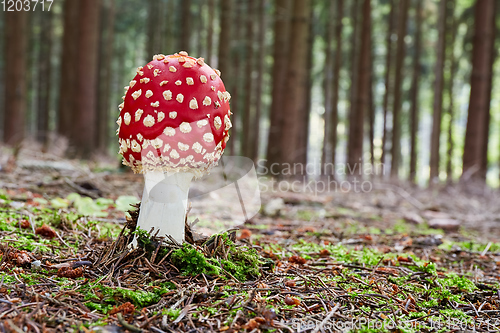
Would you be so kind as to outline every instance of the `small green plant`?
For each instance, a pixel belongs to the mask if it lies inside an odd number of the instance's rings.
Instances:
[[[167,315],[169,319],[173,321],[174,320],[178,318],[182,310],[183,309],[173,309],[169,308],[162,311],[163,316],[164,315]]]

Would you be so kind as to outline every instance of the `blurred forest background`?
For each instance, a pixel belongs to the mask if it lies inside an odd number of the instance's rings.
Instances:
[[[135,74],[136,67],[145,65],[156,53],[171,54],[185,49],[193,57],[204,57],[208,64],[220,70],[227,89],[232,95],[233,129],[226,153],[267,160],[268,165],[275,163],[360,164],[364,167],[385,165],[385,175],[422,184],[474,179],[496,187],[500,185],[500,92],[498,53],[500,49],[500,3],[495,0],[113,0],[55,0],[49,11],[38,6],[35,11],[0,12],[0,31],[4,31],[0,55],[0,142],[15,148],[29,139],[38,141],[45,150],[63,137],[69,140],[68,156],[91,159],[106,154],[117,158],[116,118],[124,87]]]

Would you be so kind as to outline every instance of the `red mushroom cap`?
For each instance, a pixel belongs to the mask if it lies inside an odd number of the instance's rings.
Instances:
[[[130,166],[135,173],[142,173],[158,170],[166,172],[193,172],[197,179],[214,167],[222,154],[229,136],[228,131],[231,127],[229,102],[230,96],[220,78],[220,72],[213,69],[204,63],[203,58],[196,59],[183,52],[172,55],[156,55],[146,66],[137,68],[137,74],[126,89],[124,101],[120,106],[120,115],[117,121],[120,146],[120,153],[123,157],[123,164]]]

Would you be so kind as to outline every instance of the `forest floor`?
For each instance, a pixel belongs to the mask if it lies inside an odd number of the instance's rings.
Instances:
[[[182,246],[140,233],[137,250],[127,246],[137,213],[125,218],[130,203],[137,202],[143,186],[143,176],[117,172],[113,163],[110,167],[82,165],[75,161],[19,156],[16,162],[0,159],[0,332],[340,332],[435,332],[500,331],[500,192],[491,190],[475,191],[455,186],[426,189],[386,183],[374,183],[370,193],[337,192],[316,194],[284,192],[262,193],[262,209],[257,215],[235,230]],[[193,199],[187,231],[194,221],[213,223],[232,217],[213,207],[217,198]]]

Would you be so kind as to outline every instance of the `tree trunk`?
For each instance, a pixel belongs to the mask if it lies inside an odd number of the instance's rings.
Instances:
[[[313,21],[315,21],[314,12],[312,9],[314,6],[314,0],[312,0],[310,14],[308,22],[308,44],[306,49],[307,51],[307,65],[306,70],[307,74],[305,80],[306,94],[303,107],[301,132],[300,130],[298,141],[300,143],[297,147],[298,156],[296,162],[305,165],[307,165],[309,129],[311,108],[312,88],[312,78],[311,74],[313,71],[313,56],[314,36]]]
[[[489,87],[486,99],[490,105],[492,98],[493,76],[493,71],[495,59],[497,52],[495,48],[495,38],[497,29],[496,20],[495,18],[498,17],[499,12],[499,8],[498,3],[493,4],[494,17],[491,29],[492,29],[491,48],[490,66]],[[486,175],[488,170],[488,148],[490,129],[490,124],[491,116],[489,108],[485,115],[484,125],[482,149],[482,161],[481,170],[483,179],[486,179]]]
[[[385,75],[385,91],[383,99],[383,131],[381,151],[381,164],[385,166],[387,151],[386,153],[388,135],[387,130],[387,122],[389,104],[389,100],[391,89],[391,78],[392,58],[393,50],[392,35],[394,31],[395,11],[395,7],[394,0],[390,0],[390,10],[388,20],[388,27],[386,39],[386,52]]]
[[[99,63],[98,100],[99,104],[98,109],[98,113],[96,127],[98,131],[97,134],[97,144],[99,151],[106,153],[107,151],[110,137],[110,124],[115,124],[111,122],[110,111],[110,98],[111,76],[111,61],[113,57],[114,28],[115,12],[115,5],[114,0],[109,0],[107,8],[104,6],[106,15],[101,16],[106,19],[101,21],[102,27],[100,51]]]
[[[270,122],[266,157],[268,166],[281,162],[281,145],[280,141],[283,133],[283,125],[284,103],[286,94],[286,78],[288,62],[289,38],[290,35],[292,0],[276,0],[275,4],[274,25],[273,61],[272,76],[272,87],[271,96],[272,98],[270,112]]]
[[[79,3],[79,31],[77,45],[78,43],[78,62],[72,64],[77,66],[76,93],[74,97],[77,102],[72,130],[73,136],[72,142],[77,150],[77,155],[86,158],[90,157],[95,148],[97,104],[97,66],[98,44],[99,18],[100,0],[86,0]]]
[[[206,29],[204,25],[203,7],[204,0],[198,0],[195,7],[197,8],[196,14],[196,18],[195,23],[193,29],[195,32],[196,42],[196,46],[192,52],[197,57],[205,57],[206,55],[203,49],[204,47],[204,40],[206,40]]]
[[[463,172],[462,176],[464,180],[474,177],[484,182],[486,175],[486,157],[484,153],[484,148],[487,144],[485,132],[488,132],[488,128],[492,74],[495,14],[495,0],[477,0],[475,7],[475,16],[472,59],[471,88],[464,150],[463,161]]]
[[[79,11],[80,3],[76,1],[66,0],[64,4],[64,32],[62,46],[61,76],[59,105],[58,130],[59,134],[69,139],[72,134],[72,125],[74,121],[74,115],[76,112],[76,102],[75,98],[76,90],[77,68],[75,61],[78,57],[78,47],[77,42],[79,34],[78,29]]]
[[[264,63],[264,59],[266,54],[265,49],[265,33],[266,29],[265,14],[265,6],[266,0],[258,0],[257,11],[257,23],[256,42],[257,51],[256,49],[257,65],[257,75],[255,85],[255,115],[253,140],[251,157],[256,163],[259,156],[261,116],[262,112],[262,106]]]
[[[161,0],[148,0],[147,30],[147,34],[146,61],[149,62],[154,55],[162,52],[161,47],[161,28],[163,21],[160,15],[161,3],[160,5]]]
[[[363,152],[364,124],[364,115],[369,112],[370,104],[371,68],[370,50],[371,42],[371,0],[364,0],[362,7],[363,16],[360,34],[361,43],[360,48],[359,64],[357,70],[357,87],[355,91],[356,95],[354,99],[354,104],[350,111],[348,146],[348,157],[347,162],[350,166],[351,176],[362,172]]]
[[[448,184],[453,182],[453,154],[454,146],[453,133],[455,117],[454,106],[454,83],[455,75],[458,65],[454,52],[456,32],[458,27],[457,21],[455,18],[455,5],[454,1],[447,1],[451,8],[448,9],[449,17],[447,21],[447,30],[450,31],[447,36],[448,42],[447,48],[449,53],[448,60],[449,58],[449,72],[448,85],[449,105],[448,107],[449,121],[447,137],[448,137],[447,152],[446,171]]]
[[[221,72],[222,76],[227,82],[232,80],[231,69],[230,67],[231,63],[230,55],[231,39],[232,17],[233,19],[232,12],[233,0],[221,0],[220,30],[219,38],[218,57],[218,68]]]
[[[231,96],[231,110],[233,114],[231,119],[233,126],[231,130],[231,134],[233,138],[229,141],[229,151],[231,155],[242,154],[241,138],[236,134],[241,134],[239,129],[241,124],[240,119],[241,112],[242,110],[240,101],[242,101],[240,93],[240,83],[237,78],[241,78],[241,49],[240,45],[242,40],[241,35],[242,29],[241,20],[242,12],[241,3],[236,3],[234,10],[234,20],[233,18],[234,33],[233,40],[235,41],[231,50],[233,63],[232,61],[233,80],[229,83],[231,88],[230,90]],[[241,143],[240,144],[237,149],[237,143]]]
[[[254,5],[256,0],[248,0],[247,3],[248,4],[246,16],[245,57],[244,85],[245,97],[243,113],[243,122],[242,141],[243,155],[249,158],[252,158],[253,130],[254,123],[253,110],[254,103],[252,103],[253,84],[252,75],[253,64],[252,60],[254,59],[253,53]]]
[[[26,77],[27,33],[27,18],[30,13],[22,11],[8,12],[4,12],[5,20],[5,50],[5,73],[4,78],[9,81],[5,86],[4,140],[5,143],[14,146],[20,144],[24,137],[26,106]]]
[[[165,26],[171,22],[166,21],[167,13],[167,6],[168,2],[165,2],[160,0],[159,7],[159,13],[160,21],[158,29],[157,27],[158,33],[158,38],[157,36],[158,44],[158,53],[165,54],[169,54],[167,50],[166,51],[166,46],[165,42],[166,40],[164,37]]]
[[[191,0],[183,0],[180,2],[181,8],[181,24],[179,46],[180,50],[183,50],[189,52],[191,44]]]
[[[408,10],[408,0],[400,0],[398,20],[398,35],[397,44],[396,63],[394,85],[393,127],[392,132],[392,149],[391,153],[392,157],[391,168],[391,176],[398,178],[400,160],[400,150],[401,128],[400,119],[402,103],[402,96],[403,66],[405,55],[405,50],[404,39],[406,35],[406,31]]]
[[[52,11],[41,14],[40,41],[38,63],[38,88],[37,133],[37,140],[44,144],[44,149],[47,149],[49,126],[49,109],[51,85],[51,68],[52,46]]]
[[[356,121],[357,121],[356,115],[357,111],[358,87],[359,75],[359,60],[361,57],[359,50],[360,42],[361,38],[360,37],[359,27],[361,20],[357,18],[360,16],[360,5],[359,7],[360,0],[353,0],[351,4],[352,32],[352,40],[350,53],[351,69],[350,74],[351,80],[349,90],[349,106],[347,118],[348,120],[346,126],[348,127],[347,148],[347,155],[346,160],[348,164],[355,168],[357,164],[355,163],[360,161],[353,161],[353,157],[355,153],[353,147],[353,140],[356,140],[355,135],[356,131],[352,132],[351,126],[357,127]]]
[[[28,27],[26,39],[27,39],[27,59],[25,79],[27,83],[26,86],[26,93],[27,97],[26,106],[24,129],[28,136],[36,138],[37,128],[37,102],[38,84],[37,71],[36,69],[38,61],[37,56],[40,45],[39,41],[40,37],[41,16],[44,14],[41,12],[29,12],[28,21]]]
[[[177,48],[177,38],[175,38],[176,34],[175,28],[176,26],[176,9],[175,0],[169,0],[166,4],[166,13],[165,17],[166,21],[163,26],[164,36],[162,53],[168,54],[172,54],[179,51]]]
[[[311,0],[295,0],[293,7],[293,15],[290,33],[289,54],[293,55],[289,60],[287,68],[286,83],[285,83],[287,95],[284,100],[283,109],[286,112],[283,118],[283,129],[281,137],[281,146],[283,162],[288,163],[300,163],[302,157],[301,154],[304,154],[302,145],[300,141],[300,137],[304,124],[305,113],[309,110],[304,108],[307,99],[308,81],[308,45],[310,29],[309,24],[311,5]]]
[[[337,134],[338,118],[339,89],[340,79],[340,71],[342,63],[342,34],[343,22],[342,24],[343,14],[344,0],[337,0],[337,9],[335,33],[335,57],[333,71],[332,94],[331,109],[332,107],[331,116],[331,121],[328,141],[329,141],[331,161],[332,165],[335,165],[336,161]]]
[[[324,168],[326,163],[330,163],[331,159],[331,147],[329,143],[329,136],[332,114],[332,95],[333,91],[332,87],[333,83],[333,50],[332,46],[335,32],[335,21],[331,18],[335,17],[336,5],[335,1],[328,0],[324,2],[328,5],[329,14],[327,17],[325,24],[325,33],[324,37],[325,41],[324,84],[324,90],[323,94],[324,98],[324,134],[321,160],[321,164]]]
[[[5,53],[6,49],[5,44],[6,39],[4,34],[0,39],[0,55],[2,56],[0,59],[0,118],[0,124],[5,124],[4,123],[5,109],[5,70],[6,66],[5,61]],[[5,12],[1,11],[0,14],[0,31],[5,31]],[[0,125],[0,142],[3,142],[4,138],[4,126]]]
[[[440,0],[439,9],[438,28],[437,57],[435,69],[434,95],[433,110],[433,120],[430,151],[430,177],[429,182],[431,184],[439,181],[439,165],[440,155],[439,153],[440,143],[442,110],[444,70],[445,46],[446,7],[446,0]]]
[[[370,154],[370,163],[373,171],[375,171],[375,113],[376,111],[373,87],[374,70],[373,45],[373,41],[370,35],[369,53],[368,58],[369,56],[369,70],[370,80],[368,90],[369,88],[369,101],[368,112],[369,110],[368,119],[369,134]]]
[[[414,183],[416,179],[417,151],[418,151],[417,144],[417,136],[419,124],[419,102],[418,98],[419,92],[420,65],[421,43],[422,19],[422,1],[417,0],[415,10],[415,37],[413,59],[413,69],[411,93],[410,100],[411,98],[410,121],[410,165],[409,180]]]
[[[207,3],[207,11],[208,15],[207,20],[207,51],[206,55],[207,59],[206,60],[208,64],[212,64],[213,56],[213,40],[214,28],[215,6],[215,0],[208,0]]]

